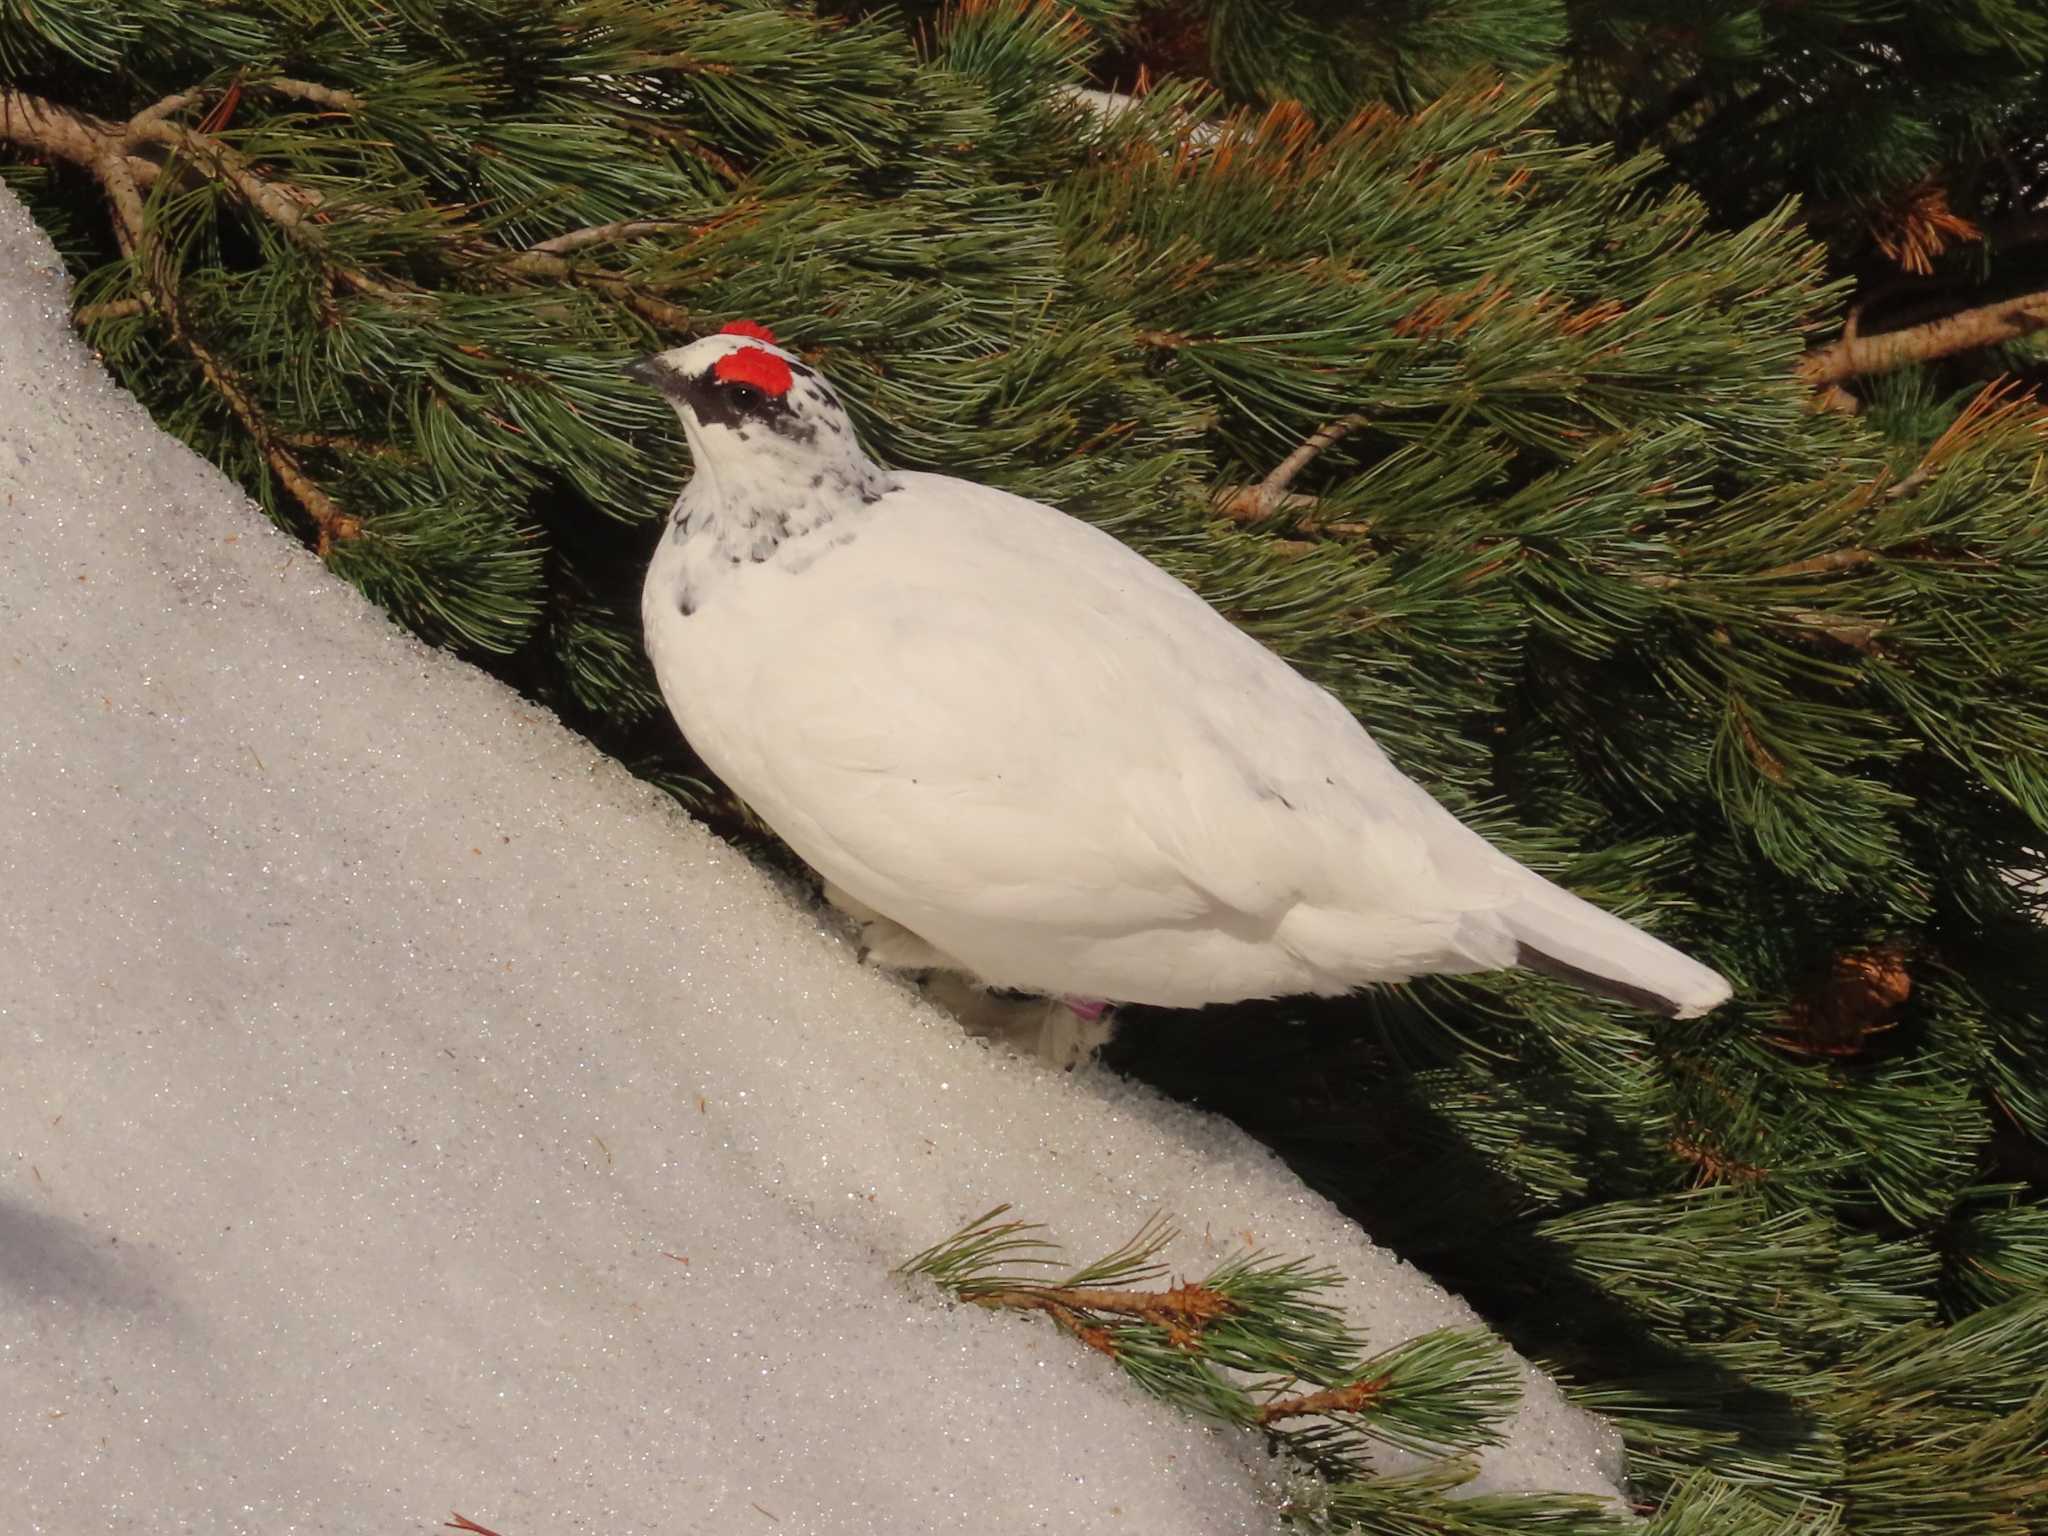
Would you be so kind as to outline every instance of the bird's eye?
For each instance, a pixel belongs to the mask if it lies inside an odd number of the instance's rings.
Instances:
[[[760,406],[763,398],[759,390],[744,384],[730,385],[730,398],[738,408],[750,411]]]

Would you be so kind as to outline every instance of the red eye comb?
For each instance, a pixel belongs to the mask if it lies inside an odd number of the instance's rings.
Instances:
[[[777,339],[774,333],[768,328],[750,320],[740,320],[724,326],[718,334],[725,335],[735,335],[776,345]]]
[[[755,347],[743,347],[718,359],[713,368],[714,376],[722,382],[746,384],[777,398],[787,393],[793,381],[791,369],[783,359]]]

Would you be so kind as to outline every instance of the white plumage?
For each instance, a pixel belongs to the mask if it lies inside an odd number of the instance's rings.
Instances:
[[[1667,1014],[1696,1016],[1731,995],[1719,975],[1517,864],[1460,823],[1395,767],[1343,707],[1165,573],[1105,534],[1050,507],[952,477],[884,471],[867,459],[828,384],[749,326],[635,364],[678,408],[697,470],[649,568],[642,601],[647,643],[666,700],[696,752],[866,921],[880,959],[958,969],[990,986],[1174,1007],[1291,994],[1334,994],[1423,974],[1531,965]]]

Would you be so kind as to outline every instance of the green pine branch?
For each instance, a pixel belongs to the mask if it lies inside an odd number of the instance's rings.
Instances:
[[[1335,1271],[1259,1253],[1234,1256],[1197,1281],[1161,1286],[1168,1273],[1158,1257],[1178,1235],[1163,1218],[1150,1219],[1123,1247],[1056,1280],[1036,1271],[1059,1267],[1058,1252],[1036,1225],[1007,1217],[1001,1206],[900,1265],[898,1273],[931,1281],[950,1299],[995,1311],[1044,1316],[1080,1343],[1110,1358],[1145,1392],[1208,1421],[1258,1431],[1278,1450],[1336,1484],[1370,1477],[1375,1442],[1442,1459],[1490,1445],[1519,1397],[1519,1384],[1499,1342],[1479,1331],[1437,1330],[1375,1354],[1323,1294],[1342,1282]]]

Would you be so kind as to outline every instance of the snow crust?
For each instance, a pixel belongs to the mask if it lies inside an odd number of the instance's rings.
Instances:
[[[1245,1243],[1334,1263],[1352,1277],[1345,1304],[1381,1345],[1472,1314],[1366,1238],[1238,1130],[1095,1071],[1065,1076],[979,1044],[856,958],[825,921],[624,772],[493,680],[402,635],[114,388],[70,331],[59,259],[0,187],[0,1489],[0,1531],[386,1532],[430,1529],[455,1510],[508,1536],[644,1532],[1242,1533],[1278,1529],[1262,1456],[1148,1401],[1106,1362],[1042,1325],[947,1308],[890,1278],[891,1265],[1002,1201],[1047,1224],[1078,1262],[1114,1246],[1160,1209],[1184,1224],[1176,1265],[1192,1273]],[[1614,1491],[1615,1440],[1534,1374],[1509,1447],[1488,1456],[1482,1487]]]

